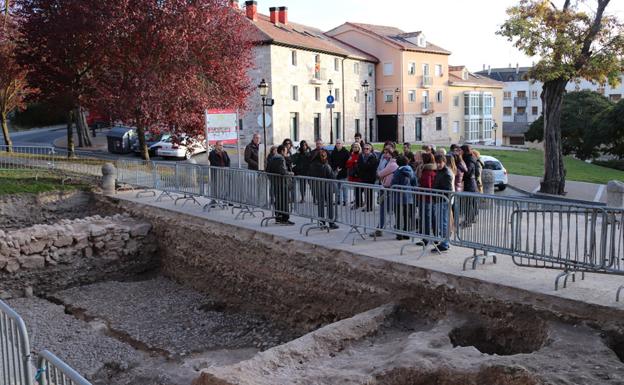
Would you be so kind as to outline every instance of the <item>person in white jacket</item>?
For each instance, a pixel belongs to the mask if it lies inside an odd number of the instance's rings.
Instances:
[[[394,172],[398,167],[396,160],[398,152],[390,147],[386,147],[382,153],[382,157],[385,162],[385,166],[377,172],[377,176],[381,185],[385,188],[389,188],[392,187],[392,180]],[[385,225],[386,212],[389,208],[388,195],[382,188],[379,193],[378,201],[380,206],[380,219],[379,228],[370,234],[371,237],[378,237],[383,236],[383,229]]]

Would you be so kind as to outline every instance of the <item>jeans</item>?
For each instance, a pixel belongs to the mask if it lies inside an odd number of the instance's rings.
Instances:
[[[344,186],[341,184],[346,182],[348,180],[345,178],[341,179],[337,179],[337,181],[335,191],[335,196],[336,194],[335,200],[337,204],[344,203],[345,205],[349,203],[348,200],[348,189]]]
[[[434,227],[434,236],[442,238],[447,238],[449,235],[449,211],[448,204],[444,203],[437,203],[433,205],[434,215],[436,216],[435,221],[436,225]],[[449,248],[449,242],[445,240],[438,245],[442,248],[447,249]]]

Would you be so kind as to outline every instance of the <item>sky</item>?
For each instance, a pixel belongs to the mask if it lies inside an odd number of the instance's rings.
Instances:
[[[506,18],[506,8],[517,4],[519,0],[334,0],[257,0],[260,13],[267,14],[270,6],[288,6],[289,20],[294,22],[318,28],[327,31],[347,21],[393,26],[397,27],[407,32],[423,31],[428,40],[452,52],[449,65],[466,65],[472,71],[483,70],[483,65],[495,67],[519,66],[529,66],[538,58],[529,58],[520,52],[505,38],[495,34]],[[624,22],[624,0],[612,0],[607,12],[617,15]],[[587,0],[587,4],[595,3],[595,0]],[[555,3],[562,4],[561,0],[554,0]]]

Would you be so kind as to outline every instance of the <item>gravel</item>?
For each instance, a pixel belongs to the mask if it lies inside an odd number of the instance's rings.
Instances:
[[[297,337],[294,332],[276,326],[266,319],[252,314],[230,311],[227,306],[198,292],[162,277],[145,281],[131,282],[121,282],[111,281],[67,290],[56,293],[53,297],[72,309],[84,314],[87,319],[95,318],[103,321],[116,336],[140,349],[174,358],[180,358],[196,353],[226,348],[232,349],[249,348],[257,348],[263,350],[291,340]]]

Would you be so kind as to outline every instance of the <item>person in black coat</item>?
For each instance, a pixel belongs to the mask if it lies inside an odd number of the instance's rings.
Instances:
[[[248,169],[253,170],[259,170],[259,153],[260,135],[256,133],[253,136],[252,140],[246,147],[244,153],[244,159],[248,166]]]
[[[463,178],[464,188],[464,192],[478,193],[478,188],[476,180],[477,166],[477,160],[473,153],[471,146],[467,145],[462,145],[461,149],[463,153],[463,159],[467,170],[464,174]],[[477,198],[464,199],[466,206],[463,211],[465,216],[463,223],[459,224],[463,227],[470,226],[475,220],[477,213]]]
[[[298,152],[293,155],[293,171],[296,176],[308,176],[311,160],[311,152],[309,147],[306,141],[302,140],[299,146]],[[305,199],[307,184],[308,183],[306,179],[299,179],[299,187],[301,198],[300,203],[304,203]]]
[[[377,176],[377,169],[379,161],[372,151],[372,146],[369,144],[365,144],[363,150],[363,154],[360,155],[358,162],[358,174],[362,182],[368,184],[375,184]],[[373,207],[373,188],[368,188],[365,193],[366,199],[366,211],[372,211]]]
[[[329,163],[332,169],[336,174],[336,179],[343,182],[346,181],[348,176],[347,171],[347,162],[351,156],[349,151],[345,148],[341,139],[337,139],[334,150],[329,156]],[[338,182],[336,192],[336,200],[339,205],[341,202],[341,194],[342,196],[342,203],[346,206],[348,198],[348,193],[346,189],[343,189],[340,183]]]
[[[337,229],[338,227],[334,222],[333,202],[334,190],[335,184],[331,181],[335,179],[337,174],[341,169],[334,171],[329,164],[329,156],[327,150],[320,150],[317,162],[313,162],[310,168],[310,176],[317,179],[311,181],[311,187],[314,199],[318,205],[318,214],[319,218],[326,218],[330,229]],[[325,216],[325,208],[327,208],[327,216]],[[321,225],[325,225],[325,221],[321,221]]]
[[[285,159],[286,147],[282,145],[277,147],[277,153],[268,160],[266,172],[270,175],[269,176],[271,191],[275,204],[275,211],[276,223],[284,225],[294,225],[294,223],[289,220],[290,204],[289,200],[288,175],[292,175],[287,168]]]
[[[209,157],[209,161],[211,166],[216,167],[230,167],[230,159],[228,153],[223,149],[223,145],[222,141],[217,141],[214,149],[210,152]]]

